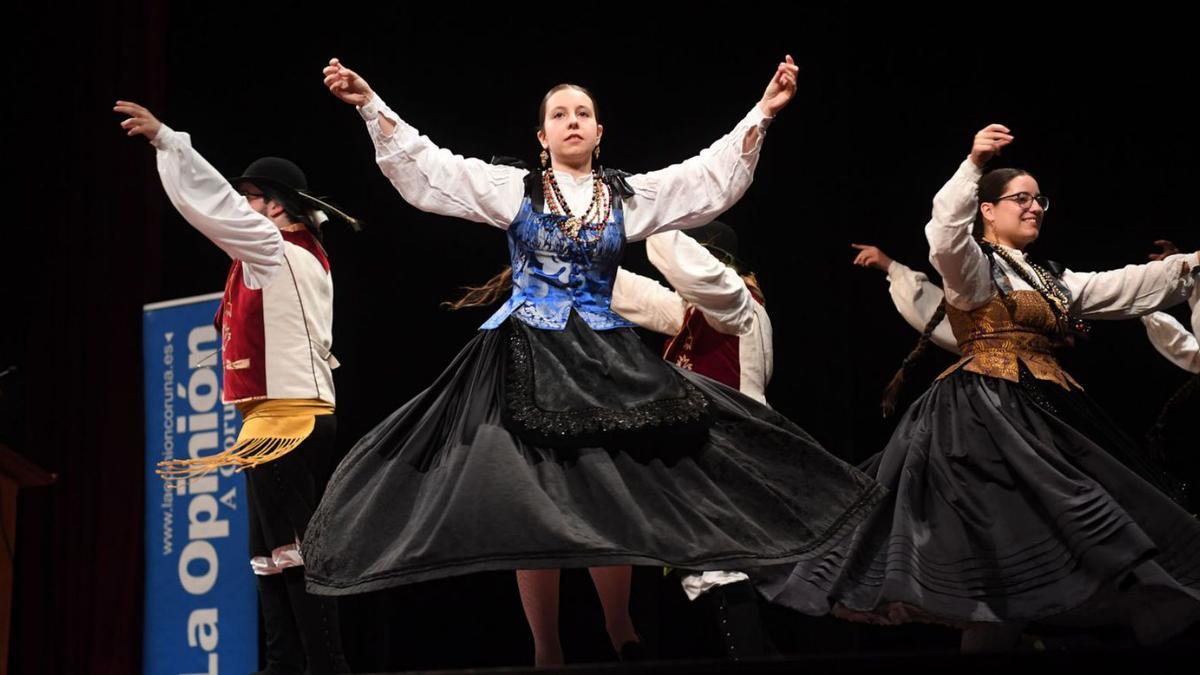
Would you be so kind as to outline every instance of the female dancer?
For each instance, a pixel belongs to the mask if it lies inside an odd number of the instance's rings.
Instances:
[[[1026,621],[1072,624],[1129,623],[1144,642],[1163,640],[1200,616],[1200,524],[1143,477],[1113,456],[1129,455],[1121,434],[1059,365],[1053,353],[1086,327],[1082,319],[1134,317],[1184,299],[1190,269],[1200,263],[1195,252],[1105,273],[1055,272],[1034,262],[1024,251],[1038,236],[1048,204],[1032,175],[1014,168],[982,173],[987,161],[1014,138],[1004,126],[992,125],[977,134],[970,156],[934,199],[933,218],[926,228],[933,264],[943,277],[947,313],[963,355],[904,415],[892,438],[867,471],[891,491],[885,505],[855,531],[851,548],[799,563],[787,574],[763,576],[760,587],[774,600],[802,611],[883,623],[930,620],[964,628],[962,649],[969,652],[1012,648]],[[972,237],[973,222],[982,229],[982,239]]]
[[[514,569],[533,634],[538,666],[562,662],[557,636],[559,567],[590,567],[604,607],[615,649],[637,640],[626,620],[629,564],[667,565],[691,569],[739,569],[793,561],[829,549],[878,499],[878,486],[827,453],[808,434],[768,408],[699,376],[671,367],[649,351],[610,306],[613,281],[623,244],[665,230],[701,226],[735,203],[749,186],[768,123],[793,97],[797,70],[789,57],[775,72],[762,98],[730,132],[697,157],[653,173],[630,176],[596,166],[602,134],[594,98],[582,87],[561,84],[546,93],[538,114],[543,169],[534,171],[464,159],[434,145],[388,108],[360,76],[333,60],[324,72],[332,94],[359,108],[376,148],[376,161],[406,201],[423,210],[485,223],[507,230],[514,292],[437,381],[362,438],[339,467],[309,529],[305,550],[310,588],[319,593],[344,594],[484,570]]]

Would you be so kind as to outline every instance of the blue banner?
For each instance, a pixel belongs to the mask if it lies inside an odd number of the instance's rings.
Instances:
[[[255,584],[249,565],[245,476],[228,469],[171,487],[154,472],[161,460],[208,456],[234,445],[242,421],[235,407],[221,403],[220,335],[213,325],[220,293],[145,306],[143,321],[146,420],[145,488],[145,562],[143,671],[148,674],[247,673],[257,669],[257,600]]]

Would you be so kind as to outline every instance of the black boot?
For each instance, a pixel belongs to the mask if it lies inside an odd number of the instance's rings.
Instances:
[[[733,660],[766,656],[774,652],[769,639],[764,630],[756,594],[749,581],[742,581],[714,587],[703,595],[714,607],[718,630],[724,645],[726,656]]]
[[[351,672],[343,653],[336,599],[309,594],[305,589],[304,571],[302,567],[286,568],[282,575],[285,579],[295,619],[298,626],[308,665],[306,672],[312,675],[327,675]]]
[[[294,620],[292,608],[287,586],[281,574],[256,576],[266,642],[266,668],[253,675],[298,675],[304,672],[305,661],[304,650],[299,631]]]

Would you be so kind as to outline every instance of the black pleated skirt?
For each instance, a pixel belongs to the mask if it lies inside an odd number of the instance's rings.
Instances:
[[[335,596],[481,571],[636,564],[702,569],[743,569],[819,556],[841,543],[882,497],[878,484],[825,451],[807,433],[776,412],[723,385],[667,364],[649,351],[631,329],[594,331],[574,314],[565,331],[534,330],[513,319],[499,329],[479,332],[433,385],[388,417],[354,446],[335,473],[309,527],[303,548],[310,591]]]
[[[832,613],[849,619],[888,624],[923,620],[967,627],[972,623],[1037,621],[1067,625],[1130,624],[1143,642],[1156,642],[1182,630],[1200,616],[1200,522],[1168,495],[1181,496],[1179,486],[1141,461],[1135,448],[1084,393],[1025,377],[1018,384],[961,370],[936,383],[906,413],[887,446],[862,468],[890,491],[878,511],[856,528],[849,545],[792,566],[763,571],[757,579],[761,591],[773,601],[813,615]]]

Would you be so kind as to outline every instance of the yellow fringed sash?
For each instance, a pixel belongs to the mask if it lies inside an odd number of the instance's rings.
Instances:
[[[266,399],[237,404],[243,416],[243,423],[236,443],[229,450],[209,456],[192,459],[177,459],[160,462],[156,473],[170,482],[177,482],[202,476],[224,467],[233,466],[239,471],[278,459],[298,447],[314,430],[316,416],[334,414],[334,405],[323,401],[299,399]]]

